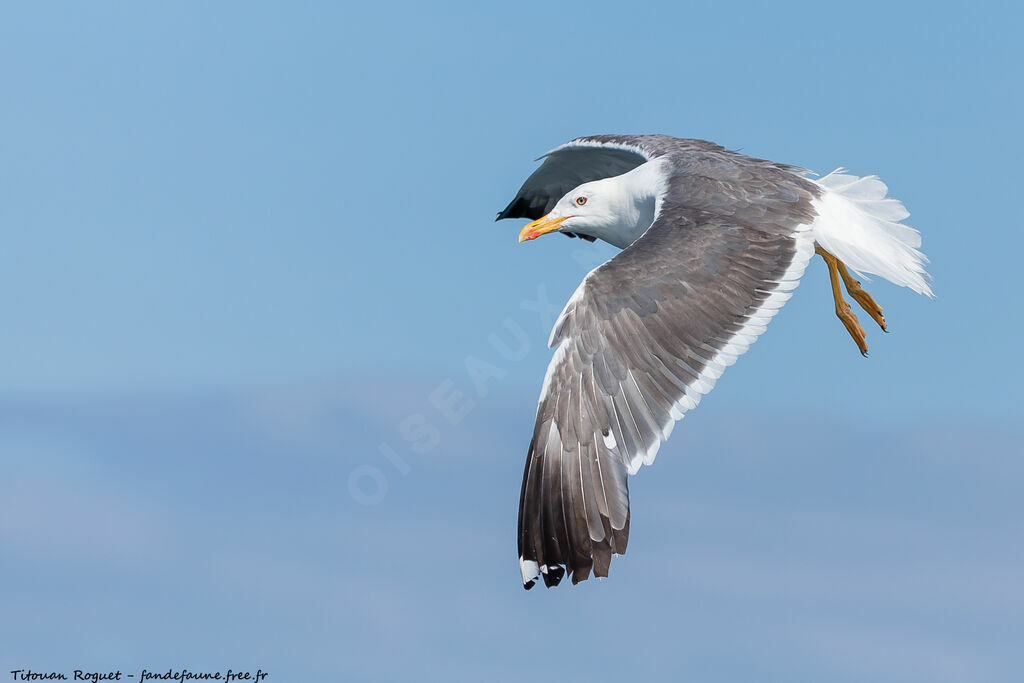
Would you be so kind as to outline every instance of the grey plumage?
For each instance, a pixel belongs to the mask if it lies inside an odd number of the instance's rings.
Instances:
[[[683,139],[662,135],[597,135],[574,139],[539,158],[545,161],[525,182],[513,200],[497,216],[496,220],[525,217],[532,220],[541,217],[550,211],[559,198],[582,183],[622,174],[648,161],[672,154],[685,164],[688,160],[698,165],[691,170],[699,173],[699,164],[726,164],[740,160],[761,167],[768,167],[792,173],[802,173],[805,169],[740,155],[712,142],[695,139]]]
[[[723,370],[754,340],[794,286],[810,255],[812,241],[804,228],[816,216],[812,203],[821,189],[799,176],[800,169],[731,152],[710,142],[659,136],[603,136],[580,138],[549,153],[498,218],[544,216],[564,194],[584,182],[619,175],[653,159],[662,159],[668,181],[653,224],[642,236],[609,261],[589,273],[555,325],[550,343],[557,348],[546,378],[524,472],[519,511],[519,551],[522,567],[535,562],[546,585],[557,585],[566,569],[574,582],[608,574],[611,555],[625,552],[629,530],[628,472],[651,458],[677,419],[697,402]],[[529,588],[535,583],[524,568],[524,585]]]

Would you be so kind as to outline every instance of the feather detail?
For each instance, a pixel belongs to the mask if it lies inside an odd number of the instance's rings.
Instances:
[[[934,298],[925,267],[929,260],[918,248],[921,244],[920,232],[901,222],[910,215],[900,201],[887,196],[888,187],[875,175],[860,177],[847,174],[840,168],[813,182],[823,189],[822,195],[813,204],[818,215],[812,226],[815,241],[860,275],[873,274],[927,296]]]

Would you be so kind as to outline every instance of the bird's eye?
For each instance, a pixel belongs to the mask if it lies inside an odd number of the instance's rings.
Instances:
[[[584,196],[581,196],[576,198],[575,203],[580,206],[584,206],[587,202],[588,198]]]

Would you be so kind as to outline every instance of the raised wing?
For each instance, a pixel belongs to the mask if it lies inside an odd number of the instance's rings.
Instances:
[[[653,225],[641,238],[587,276],[554,326],[551,343],[558,346],[546,374],[525,469],[519,510],[519,554],[524,587],[531,588],[539,574],[548,586],[556,585],[568,569],[574,582],[608,574],[611,555],[625,552],[629,527],[628,474],[653,461],[661,442],[668,438],[674,424],[710,390],[724,369],[746,350],[790,296],[814,251],[807,213],[799,216],[797,196],[752,203],[746,196],[733,196],[732,207],[744,207],[739,213],[692,208],[704,202],[696,186],[689,188],[685,206],[666,198]],[[719,183],[703,175],[695,180],[717,186],[704,199],[717,204],[723,190]],[[793,208],[773,218],[772,201]]]
[[[572,141],[544,155],[542,165],[530,175],[508,206],[498,214],[497,219],[526,217],[533,220],[547,214],[562,196],[583,183],[619,175],[628,172],[650,159],[642,150],[634,146],[583,144],[578,141]]]
[[[675,152],[704,155],[726,152],[721,146],[704,140],[675,138],[663,135],[621,135],[609,134],[577,138],[554,149],[542,156],[543,163],[525,182],[509,205],[497,215],[497,220],[508,218],[527,218],[534,220],[547,214],[562,196],[583,183],[623,174],[652,159]]]

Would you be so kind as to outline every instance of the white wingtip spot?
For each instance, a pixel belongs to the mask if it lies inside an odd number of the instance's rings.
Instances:
[[[537,562],[532,560],[524,560],[524,558],[520,556],[519,560],[522,578],[524,584],[538,577],[539,573],[539,567]]]
[[[603,435],[603,440],[606,447],[611,450],[616,448],[617,444],[614,433],[609,430],[608,433]]]

